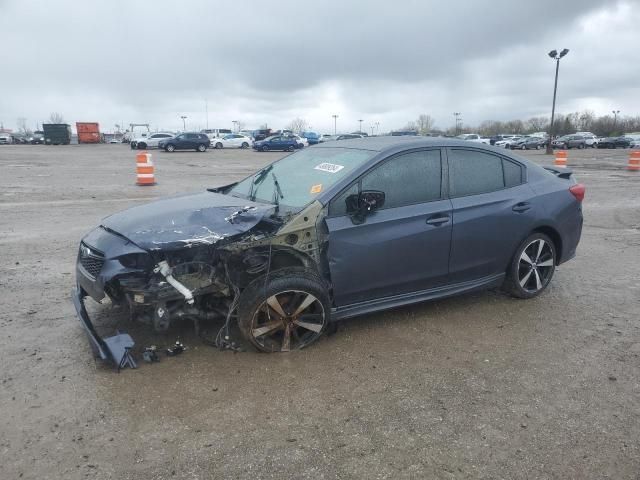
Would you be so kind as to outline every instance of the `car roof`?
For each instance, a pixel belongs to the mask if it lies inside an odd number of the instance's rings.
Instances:
[[[445,137],[396,136],[382,136],[378,137],[367,137],[342,140],[338,143],[325,143],[313,146],[308,148],[348,148],[381,152],[400,150],[408,148],[433,147],[453,147],[460,146],[477,148],[483,146],[483,144],[457,139]],[[491,147],[485,146],[487,150],[494,151],[503,151],[501,150],[495,150]]]

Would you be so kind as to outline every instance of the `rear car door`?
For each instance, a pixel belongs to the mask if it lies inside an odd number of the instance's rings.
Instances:
[[[445,284],[447,276],[451,231],[451,202],[444,197],[442,189],[443,168],[440,149],[428,149],[395,155],[378,164],[340,193],[330,202],[329,214],[325,221],[329,231],[329,245],[327,254],[336,306],[340,306],[433,288]],[[365,217],[362,223],[355,222],[347,209],[346,198],[363,190],[377,190],[385,193],[385,202],[383,206]]]
[[[447,152],[449,171],[449,192],[452,204],[452,215],[453,221],[449,267],[450,283],[457,283],[475,280],[504,273],[517,247],[529,233],[540,210],[535,194],[526,181],[526,170],[524,165],[512,159],[490,152],[464,148],[449,148]]]

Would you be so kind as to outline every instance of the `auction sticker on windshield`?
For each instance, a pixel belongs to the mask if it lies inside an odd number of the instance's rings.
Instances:
[[[314,169],[331,173],[336,173],[343,169],[344,167],[343,165],[339,165],[330,163],[322,163],[314,167]]]

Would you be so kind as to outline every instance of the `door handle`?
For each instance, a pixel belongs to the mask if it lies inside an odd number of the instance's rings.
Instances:
[[[522,213],[530,209],[531,207],[529,203],[527,202],[521,202],[512,207],[513,212]]]
[[[436,214],[428,218],[426,221],[427,224],[437,226],[445,223],[449,221],[451,216],[447,215]]]

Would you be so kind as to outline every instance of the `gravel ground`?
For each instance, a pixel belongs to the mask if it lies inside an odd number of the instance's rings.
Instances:
[[[640,467],[640,333],[638,321],[640,290],[640,174],[625,171],[629,150],[571,150],[568,161],[587,188],[584,231],[577,258],[559,268],[549,289],[535,300],[517,301],[497,292],[484,292],[368,316],[341,323],[339,331],[305,351],[270,355],[224,352],[203,345],[185,325],[156,336],[143,327],[127,326],[139,345],[169,345],[179,337],[189,348],[183,355],[117,374],[93,360],[69,298],[74,281],[74,263],[79,239],[107,214],[170,193],[199,190],[238,179],[282,154],[224,150],[204,153],[155,153],[158,186],[134,186],[134,153],[124,145],[0,146],[0,349],[3,359],[0,375],[0,479],[310,478],[314,479],[359,478],[637,478]],[[90,310],[105,329],[122,323],[121,313],[97,305]],[[524,152],[539,163],[551,162],[542,152]]]

